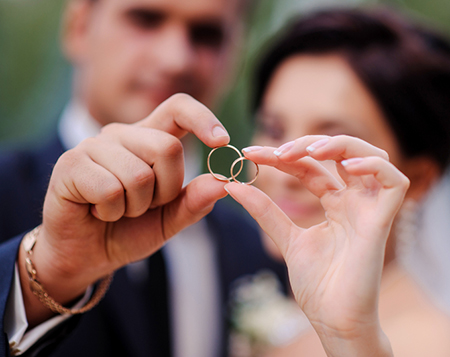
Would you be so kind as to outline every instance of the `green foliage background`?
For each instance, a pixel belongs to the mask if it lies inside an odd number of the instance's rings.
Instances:
[[[64,0],[0,0],[0,145],[5,146],[29,144],[43,139],[55,126],[58,115],[69,98],[71,71],[70,67],[61,54],[59,41],[60,19],[64,5]],[[322,0],[256,0],[256,6],[249,20],[248,40],[243,50],[241,63],[236,76],[236,84],[215,112],[230,131],[233,144],[240,148],[247,145],[251,134],[249,106],[249,81],[254,63],[258,61],[261,45],[294,13],[303,13],[324,6],[351,6],[384,4],[405,10],[412,16],[439,29],[450,35],[450,0],[385,0],[381,1],[343,0],[326,1]]]

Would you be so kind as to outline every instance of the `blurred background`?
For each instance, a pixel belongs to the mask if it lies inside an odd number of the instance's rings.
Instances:
[[[5,147],[32,144],[44,138],[55,126],[57,117],[68,99],[70,92],[71,69],[63,57],[59,48],[59,38],[60,18],[65,0],[0,0],[0,146]],[[353,6],[382,4],[400,9],[409,15],[436,28],[450,36],[450,0],[393,0],[375,1],[353,0],[256,0],[256,6],[249,20],[248,40],[242,54],[242,58],[236,77],[236,83],[221,105],[215,112],[229,130],[234,145],[241,148],[248,144],[248,139],[250,135],[249,114],[250,97],[249,92],[249,82],[254,64],[258,59],[262,44],[275,32],[295,13],[304,13],[326,6]]]

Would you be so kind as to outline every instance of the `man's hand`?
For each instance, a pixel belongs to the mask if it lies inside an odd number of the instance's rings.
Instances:
[[[194,223],[209,213],[217,200],[225,196],[224,183],[216,180],[209,175],[201,175],[183,189],[184,167],[183,149],[180,138],[190,131],[208,146],[215,147],[228,144],[229,136],[221,124],[207,108],[187,95],[179,94],[170,98],[159,106],[150,116],[133,125],[113,124],[105,126],[97,137],[86,140],[61,156],[54,168],[44,204],[43,222],[32,257],[38,275],[38,279],[50,295],[59,303],[65,304],[82,294],[86,287],[111,272],[128,263],[145,258],[161,248],[165,241],[187,226]],[[19,256],[19,265],[28,320],[32,326],[52,315],[30,292],[24,263],[25,255],[22,247]]]

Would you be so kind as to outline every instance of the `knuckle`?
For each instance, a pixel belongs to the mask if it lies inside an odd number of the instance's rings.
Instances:
[[[122,185],[118,182],[114,182],[100,189],[102,193],[101,196],[103,197],[103,201],[107,203],[115,203],[123,198],[124,191]]]
[[[380,155],[384,160],[389,161],[389,156],[388,152],[382,149],[379,149],[380,153]]]
[[[68,164],[72,166],[73,164],[79,160],[79,152],[73,149],[72,149],[65,152],[61,155],[57,161],[57,164]]]
[[[92,137],[85,139],[74,149],[71,149],[75,151],[78,150],[82,150],[86,152],[89,152],[93,149],[92,148],[97,146],[98,145],[98,141],[96,138]]]
[[[410,181],[407,177],[403,175],[402,185],[405,191],[407,191],[408,190],[410,185]]]
[[[79,148],[77,149],[72,149],[65,152],[60,156],[55,165],[55,170],[59,170],[58,169],[66,171],[66,172],[78,167],[79,163],[82,159],[84,156]]]
[[[194,98],[185,93],[176,93],[169,98],[169,101],[173,103],[174,104],[182,106],[185,105],[188,101],[188,103],[192,101],[193,99]]]
[[[343,134],[339,134],[339,135],[332,136],[331,138],[334,143],[334,145],[341,147],[341,146],[345,148],[346,148],[347,145],[351,144],[353,139],[349,136]]]
[[[119,133],[125,129],[125,125],[120,123],[111,123],[106,125],[101,128],[100,133],[102,135],[114,135],[117,133]]]
[[[374,162],[372,163],[378,166],[381,165],[387,161],[381,157],[377,156],[370,156],[366,158],[369,162]],[[383,165],[382,167],[384,167]]]
[[[175,113],[179,113],[183,112],[192,105],[194,98],[189,95],[185,93],[176,93],[167,99],[162,105],[163,106],[169,108],[173,108],[171,109],[175,111]]]
[[[172,95],[169,100],[176,109],[179,115],[191,115],[196,117],[196,121],[202,121],[206,119],[210,119],[212,113],[206,107],[191,96],[187,94],[183,93],[179,93]]]
[[[207,123],[213,121],[215,121],[215,118],[213,114],[205,107],[199,106],[194,114],[198,123]]]
[[[141,189],[142,188],[147,187],[153,183],[155,178],[155,175],[152,169],[148,166],[134,172],[132,175],[132,180],[130,183],[131,188],[137,189]]]
[[[297,140],[301,141],[312,142],[316,141],[316,139],[317,139],[315,135],[305,135],[301,137],[296,139]]]
[[[177,157],[183,155],[183,147],[181,141],[179,140],[175,137],[171,136],[167,136],[164,140],[163,147],[164,148],[163,152],[166,157]]]
[[[334,138],[335,140],[340,142],[344,140],[346,140],[350,137],[349,136],[342,134],[338,134],[340,135],[335,135]]]

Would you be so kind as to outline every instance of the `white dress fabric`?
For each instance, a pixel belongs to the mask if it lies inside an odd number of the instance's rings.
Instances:
[[[399,258],[406,269],[416,281],[429,295],[436,305],[444,311],[450,314],[450,172],[448,171],[439,182],[436,183],[420,205],[417,216],[416,233],[412,239],[411,244],[405,256]]]

